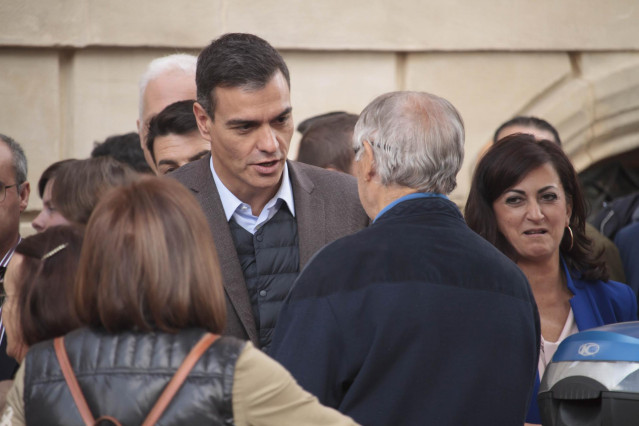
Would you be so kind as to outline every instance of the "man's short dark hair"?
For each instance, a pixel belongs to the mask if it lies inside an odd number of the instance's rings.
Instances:
[[[310,120],[310,124],[305,126],[298,153],[297,161],[323,168],[330,167],[350,174],[354,157],[352,142],[353,131],[358,119],[358,115],[342,112],[324,114],[320,116],[307,119],[302,124]]]
[[[535,129],[548,131],[553,134],[555,140],[550,142],[554,142],[561,146],[561,140],[558,132],[548,121],[532,116],[517,116],[502,124],[495,132],[493,136],[493,143],[497,143],[499,133],[504,129],[511,126],[519,126],[535,128]]]
[[[266,41],[256,35],[241,33],[228,33],[215,40],[208,46],[202,50],[198,57],[196,74],[197,100],[207,113],[213,120],[216,101],[213,90],[217,87],[229,88],[236,87],[246,87],[250,89],[261,89],[268,83],[277,71],[281,71],[290,88],[289,71],[281,55]]]
[[[157,137],[171,134],[182,135],[186,135],[198,130],[196,119],[193,110],[194,100],[182,100],[169,105],[150,120],[146,143],[154,162],[156,162],[154,151],[154,142]]]
[[[334,111],[322,114],[321,114],[307,118],[299,123],[296,130],[303,135],[307,132],[314,123],[325,118],[340,115],[349,114],[343,111]]]
[[[104,142],[100,143],[96,142],[90,158],[95,158],[103,156],[109,156],[132,167],[136,172],[153,174],[152,170],[147,163],[140,145],[139,135],[135,131],[120,135],[114,135],[107,138]]]

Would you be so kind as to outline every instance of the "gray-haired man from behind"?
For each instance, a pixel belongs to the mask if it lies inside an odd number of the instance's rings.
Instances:
[[[305,389],[316,395],[323,404],[333,407],[364,425],[522,425],[535,378],[539,345],[539,317],[527,280],[517,266],[467,226],[458,207],[446,197],[454,189],[464,153],[464,129],[461,117],[448,100],[421,92],[393,92],[378,97],[362,111],[354,131],[355,169],[360,199],[373,223],[368,228],[326,246],[304,269],[282,307],[270,354],[285,366]]]

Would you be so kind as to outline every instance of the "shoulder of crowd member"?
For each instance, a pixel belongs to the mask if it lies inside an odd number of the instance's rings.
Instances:
[[[292,160],[288,161],[289,166],[296,170],[302,171],[310,177],[314,179],[314,183],[320,182],[321,183],[327,182],[332,184],[336,181],[343,182],[347,185],[357,187],[357,181],[353,176],[342,172],[338,172],[333,170],[329,170],[312,165]],[[340,188],[334,188],[337,190]]]
[[[203,157],[197,160],[188,163],[167,174],[166,176],[176,179],[180,181],[185,177],[192,176],[194,172],[199,171],[203,169],[210,170],[209,166],[210,164],[210,154],[208,154]]]
[[[296,425],[302,422],[306,425],[357,425],[352,419],[331,408],[321,405],[317,398],[299,386],[289,372],[277,362],[256,348],[249,342],[244,348],[237,361],[233,386],[233,402],[234,420],[237,425],[261,424],[286,425]]]
[[[372,262],[377,262],[385,256],[375,242],[379,242],[376,230],[372,228],[364,228],[356,232],[338,239],[328,244],[313,255],[298,277],[289,295],[291,300],[323,297],[342,292],[347,292],[357,287],[362,287],[370,283],[360,278],[360,273]]]
[[[297,197],[295,185],[300,185],[302,190],[310,191],[310,197],[317,197],[323,199],[327,223],[330,222],[331,235],[327,235],[327,242],[352,233],[368,226],[370,221],[360,201],[358,193],[357,182],[353,176],[340,172],[325,169],[294,161],[289,161],[289,174],[293,183],[294,198]]]
[[[354,204],[361,209],[362,213],[365,214],[360,202],[357,190],[357,182],[355,178],[348,174],[322,168],[307,164],[288,160],[290,173],[299,175],[302,181],[301,175],[304,175],[310,179],[315,189],[329,192],[334,196],[345,196],[343,200],[345,204]]]

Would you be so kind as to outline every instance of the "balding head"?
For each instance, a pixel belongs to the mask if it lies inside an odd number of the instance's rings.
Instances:
[[[150,119],[172,103],[183,100],[196,100],[196,94],[195,75],[197,60],[196,56],[184,54],[175,54],[153,60],[140,80],[139,115],[137,125],[140,138],[140,143],[145,155],[145,159],[152,169],[156,169],[152,158],[146,146],[146,137]]]
[[[355,162],[362,156],[364,142],[368,143],[372,149],[374,165],[382,185],[388,186],[394,185],[414,189],[420,192],[450,193],[456,187],[456,176],[463,162],[464,148],[464,128],[462,118],[452,104],[443,98],[424,92],[393,92],[379,96],[363,110],[355,128],[353,142],[356,153]]]

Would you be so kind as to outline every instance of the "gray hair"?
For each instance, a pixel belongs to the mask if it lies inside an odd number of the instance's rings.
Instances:
[[[360,160],[364,141],[368,141],[373,151],[375,168],[383,186],[398,185],[413,188],[420,192],[434,192],[448,194],[456,187],[456,176],[462,165],[464,153],[464,127],[462,118],[453,105],[445,99],[423,92],[389,92],[378,97],[363,110],[355,127],[353,139],[353,147],[356,152],[355,161]]]
[[[12,138],[3,134],[0,134],[0,140],[6,144],[9,148],[12,154],[12,160],[14,168],[16,181],[15,183],[20,187],[27,179],[27,160],[23,148]]]
[[[195,82],[195,75],[197,63],[197,57],[189,54],[174,54],[158,58],[150,62],[145,72],[141,77],[139,83],[139,113],[140,123],[143,119],[143,101],[146,88],[149,82],[163,74],[173,71],[180,71],[186,74],[192,74]]]

